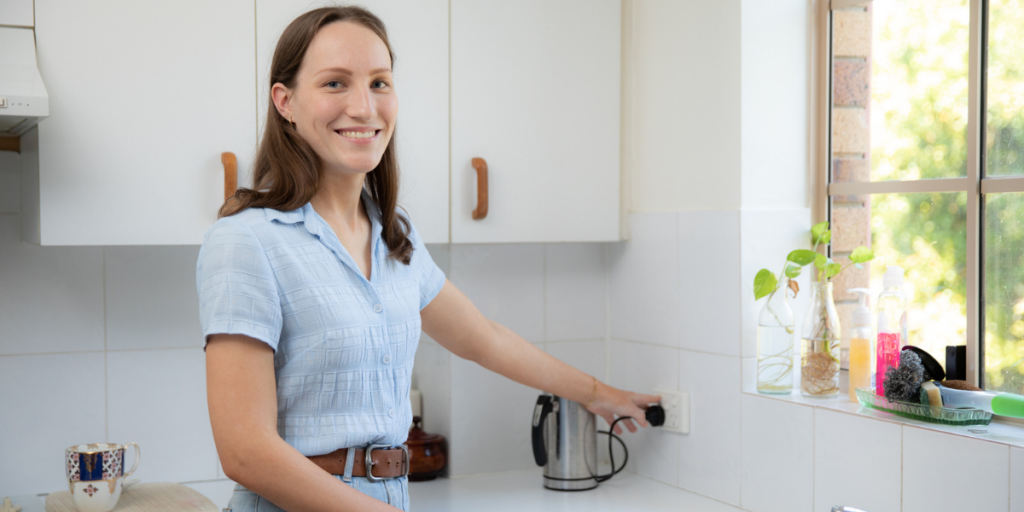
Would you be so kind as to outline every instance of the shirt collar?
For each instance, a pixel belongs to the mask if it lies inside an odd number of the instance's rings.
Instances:
[[[276,221],[286,224],[294,224],[302,222],[307,231],[316,236],[322,236],[322,229],[329,229],[325,221],[320,220],[321,218],[312,207],[311,203],[308,202],[300,208],[289,211],[281,211],[270,208],[264,208],[267,221]],[[371,251],[376,255],[376,248],[381,236],[382,231],[381,214],[376,204],[373,200],[368,190],[364,188],[360,194],[371,224]]]

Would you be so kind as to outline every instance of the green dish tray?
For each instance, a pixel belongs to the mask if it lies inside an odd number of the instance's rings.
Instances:
[[[978,409],[968,408],[957,409],[901,402],[890,402],[885,397],[876,395],[874,389],[868,388],[856,388],[856,394],[861,405],[865,407],[882,411],[908,418],[927,422],[959,426],[982,425],[989,425],[992,418],[992,413]]]

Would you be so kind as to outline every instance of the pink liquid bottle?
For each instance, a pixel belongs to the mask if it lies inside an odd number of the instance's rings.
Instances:
[[[887,266],[886,272],[883,277],[883,290],[877,299],[878,321],[876,355],[876,374],[875,379],[877,395],[884,395],[884,384],[886,369],[899,366],[899,358],[901,349],[907,342],[907,310],[908,300],[902,289],[904,270],[898,266]]]

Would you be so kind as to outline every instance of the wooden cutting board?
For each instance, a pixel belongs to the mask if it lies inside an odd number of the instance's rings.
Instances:
[[[188,487],[173,483],[136,483],[123,490],[115,508],[113,512],[218,512],[216,505],[200,493]],[[45,504],[47,512],[78,512],[69,491],[62,491],[47,495]]]

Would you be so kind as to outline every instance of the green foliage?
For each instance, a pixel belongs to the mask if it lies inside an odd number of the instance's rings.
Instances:
[[[787,257],[787,261],[794,263],[799,266],[803,266],[812,263],[819,254],[814,251],[803,249],[799,249],[791,252]]]
[[[754,281],[754,288],[755,300],[757,300],[772,293],[775,289],[777,285],[777,279],[773,273],[766,269],[761,269],[756,275]]]
[[[802,266],[788,262],[784,273],[786,277],[790,279],[794,279],[800,275],[802,270]]]
[[[857,264],[864,263],[873,259],[874,255],[873,251],[863,246],[858,247],[851,253],[849,258],[852,262]]]
[[[811,230],[811,235],[812,237],[811,242],[812,246],[816,247],[820,244],[826,244],[830,243],[831,233],[828,229],[829,222],[823,222],[813,226]]]

